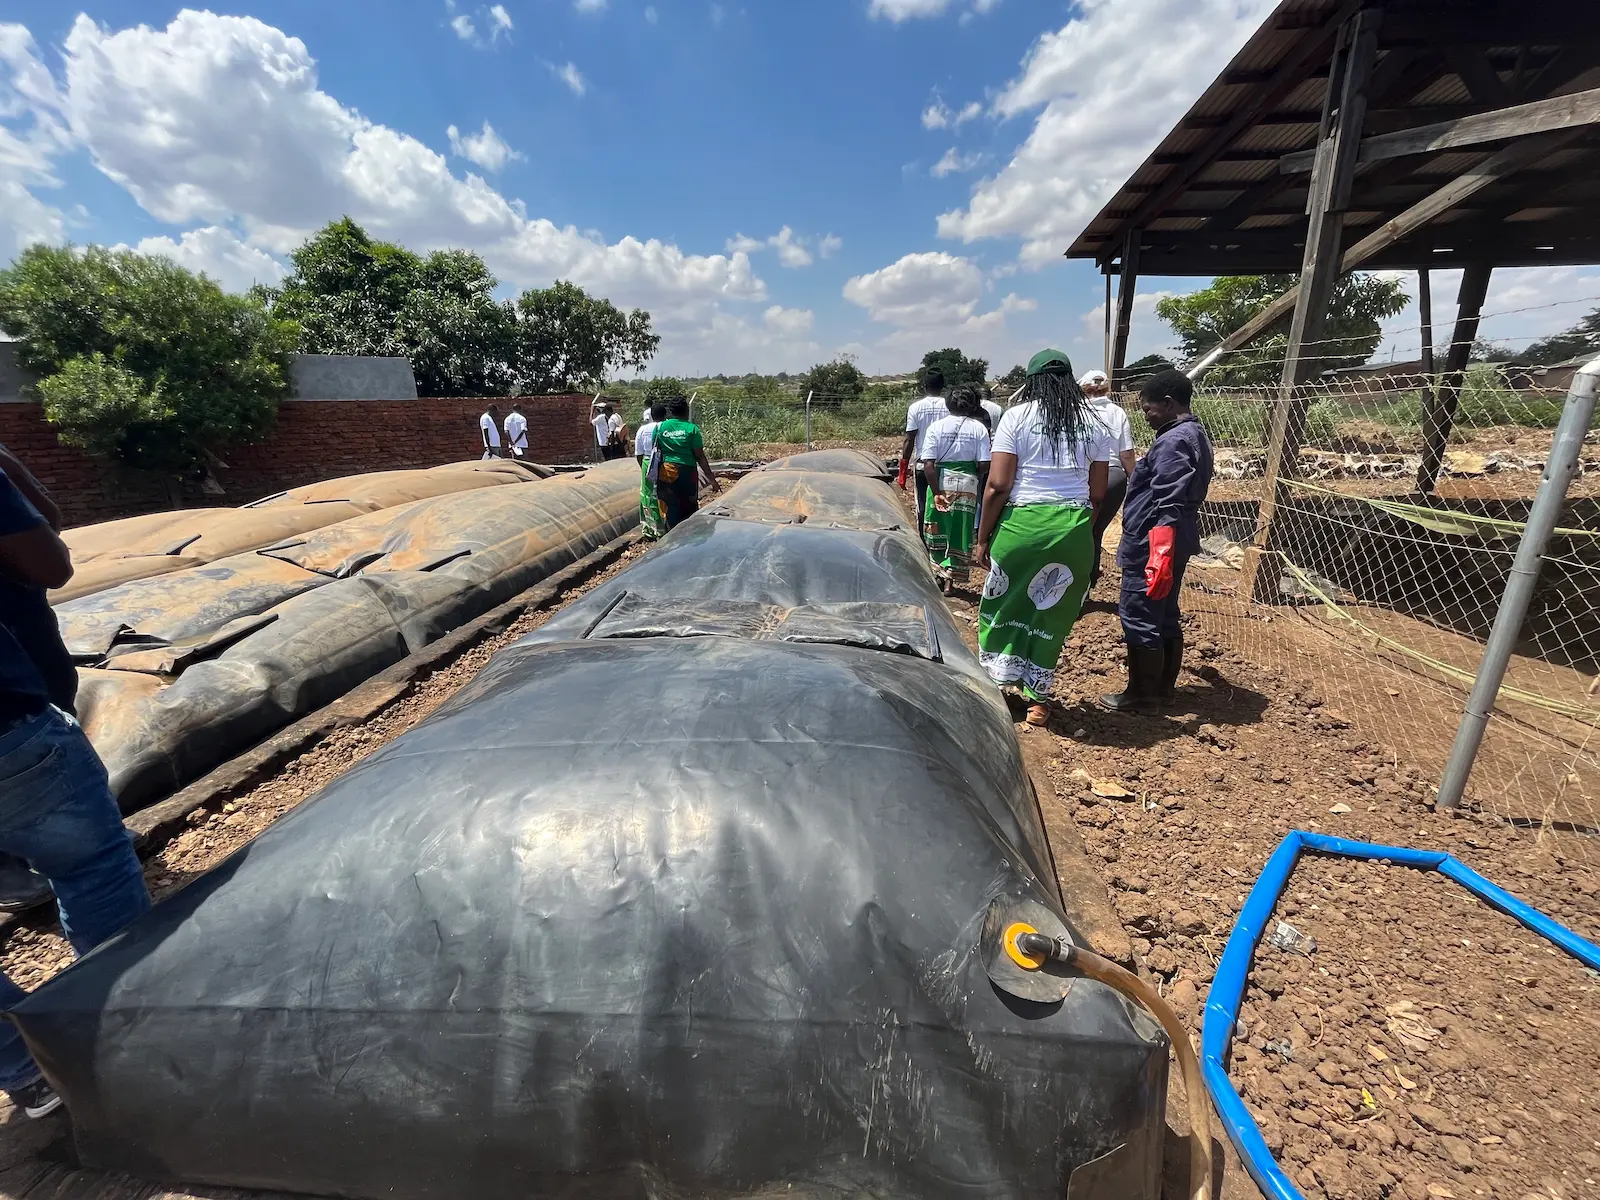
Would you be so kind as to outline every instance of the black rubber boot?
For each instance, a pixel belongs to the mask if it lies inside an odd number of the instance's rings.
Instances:
[[[1184,645],[1184,638],[1180,635],[1174,638],[1168,638],[1163,640],[1163,669],[1161,677],[1160,698],[1164,704],[1174,703],[1176,699],[1176,684],[1182,665]]]
[[[1165,657],[1164,649],[1129,646],[1128,651],[1128,686],[1123,692],[1100,697],[1100,703],[1106,708],[1118,712],[1153,713],[1158,711]]]

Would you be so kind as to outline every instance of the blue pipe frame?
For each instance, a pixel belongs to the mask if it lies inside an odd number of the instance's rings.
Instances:
[[[1226,1062],[1254,951],[1301,853],[1309,852],[1437,871],[1596,970],[1600,970],[1600,948],[1498,886],[1446,852],[1380,845],[1296,830],[1288,834],[1269,859],[1242,908],[1218,965],[1206,999],[1202,1035],[1202,1074],[1229,1137],[1255,1182],[1271,1200],[1305,1200],[1272,1155],[1257,1125],[1228,1077]]]

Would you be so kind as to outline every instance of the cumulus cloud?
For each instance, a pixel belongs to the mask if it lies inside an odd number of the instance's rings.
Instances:
[[[842,238],[830,233],[822,237],[818,248],[820,255],[824,260],[830,258],[842,248],[844,243]]]
[[[779,262],[782,266],[792,269],[804,268],[811,265],[813,261],[812,255],[795,236],[791,227],[785,225],[769,242],[776,249]]]
[[[951,147],[930,170],[932,177],[941,178],[956,173],[964,173],[977,167],[982,162],[983,154],[976,152],[965,155],[961,154],[956,147]]]
[[[585,80],[575,63],[569,61],[561,65],[551,64],[550,68],[557,78],[564,84],[576,95],[581,97],[586,93],[587,85]]]
[[[793,337],[807,333],[812,329],[814,322],[814,314],[812,310],[787,308],[774,304],[766,310],[763,318],[765,327],[775,333]]]
[[[779,263],[783,266],[792,269],[804,268],[811,265],[814,260],[807,246],[807,240],[795,234],[790,226],[784,225],[778,233],[764,240],[737,233],[726,242],[726,249],[733,254],[750,254],[770,248],[776,250]],[[819,248],[824,257],[828,257],[842,246],[842,240],[830,235],[824,238]]]
[[[1042,36],[1028,52],[1019,75],[997,97],[991,109],[1000,118],[1039,110],[1029,135],[1000,173],[979,183],[966,207],[939,216],[939,235],[969,243],[985,238],[1020,237],[1024,264],[1035,266],[1054,260],[1229,60],[1273,6],[1272,0],[1083,0],[1066,26]],[[1148,60],[1171,64],[1154,79],[1149,72],[1105,70],[1105,63],[1125,60],[1132,45]]]
[[[478,40],[478,34],[471,17],[465,14],[459,14],[451,19],[450,25],[459,39],[475,44]]]
[[[943,14],[949,8],[950,0],[870,0],[868,11],[870,17],[898,23],[917,18],[937,17]]]
[[[973,260],[941,252],[912,253],[877,271],[852,278],[843,286],[844,299],[864,309],[873,321],[887,323],[906,331],[970,331],[1001,322],[1008,312],[1027,311],[1034,302],[1014,295],[1007,296],[998,308],[985,313],[977,312],[984,293],[984,273]]]
[[[585,14],[592,14],[602,12],[607,8],[608,0],[574,0],[574,7],[577,12]],[[649,11],[654,10],[647,10],[647,20]]]
[[[509,160],[524,158],[522,154],[512,149],[491,126],[486,119],[479,133],[462,135],[456,125],[447,126],[447,136],[453,153],[491,172],[499,171]]]
[[[281,281],[287,272],[283,264],[258,248],[245,244],[231,231],[218,225],[186,231],[176,240],[166,236],[147,237],[132,248],[141,253],[167,257],[187,269],[207,275],[228,291],[244,291],[256,283],[275,284]]]
[[[55,159],[71,147],[72,139],[57,83],[40,59],[31,33],[21,25],[0,23],[0,262],[7,262],[25,247],[36,242],[58,243],[64,239],[65,225],[61,210],[39,198],[31,189],[60,187],[54,168]]]
[[[513,22],[507,10],[503,4],[495,4],[488,9],[488,16],[491,34],[491,41],[498,40],[502,35],[509,34],[513,28]]]
[[[972,101],[957,111],[952,110],[938,97],[921,113],[921,122],[924,128],[930,130],[937,130],[949,127],[958,127],[974,119],[983,113],[983,105],[977,101]]]

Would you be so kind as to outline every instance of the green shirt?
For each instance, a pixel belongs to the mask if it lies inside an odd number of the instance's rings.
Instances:
[[[658,425],[655,435],[655,446],[660,449],[663,461],[692,467],[696,462],[695,451],[703,449],[703,440],[698,426],[688,421],[669,418]]]

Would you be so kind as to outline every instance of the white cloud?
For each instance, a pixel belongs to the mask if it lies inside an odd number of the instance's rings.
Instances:
[[[1065,27],[1042,36],[1026,55],[1021,72],[994,101],[994,114],[1008,118],[1041,107],[1030,134],[1003,170],[978,184],[967,207],[940,215],[939,235],[970,243],[983,238],[1020,237],[1024,264],[1035,266],[1054,260],[1216,75],[1272,7],[1272,0],[1084,0]],[[1105,70],[1107,62],[1125,61],[1130,47],[1137,47],[1143,60],[1167,62],[1171,68],[1158,73]]]
[[[937,179],[956,173],[964,173],[977,167],[983,161],[983,154],[976,152],[963,156],[956,147],[951,147],[930,170],[931,175]]]
[[[592,14],[602,12],[607,8],[608,0],[574,0],[574,7],[577,12],[585,14]]]
[[[829,259],[843,247],[843,239],[833,234],[829,233],[822,238],[819,244],[819,253],[823,259]]]
[[[972,319],[984,290],[983,273],[974,261],[940,251],[908,254],[889,266],[868,274],[851,278],[843,287],[844,299],[866,310],[872,320],[914,330],[956,327]]]
[[[60,210],[40,199],[31,189],[60,187],[54,168],[55,158],[71,148],[72,138],[56,82],[37,55],[32,35],[21,25],[0,23],[0,263],[7,263],[24,248],[36,242],[59,243],[65,238],[65,221]]]
[[[974,0],[973,7],[973,11],[979,14],[986,14],[992,11],[999,6],[1001,0]]]
[[[586,93],[587,87],[586,83],[575,63],[569,61],[563,65],[558,66],[551,64],[551,71],[576,95],[581,97]]]
[[[243,291],[255,283],[276,284],[286,275],[285,267],[273,257],[239,240],[231,231],[217,225],[187,231],[177,240],[165,236],[147,237],[133,247],[139,253],[165,256],[189,270],[204,273],[228,291]]]
[[[454,124],[447,127],[447,136],[453,153],[491,172],[499,171],[508,161],[523,158],[522,154],[512,149],[491,126],[486,119],[479,133],[462,135]]]
[[[1532,341],[1565,330],[1600,304],[1600,267],[1557,267],[1502,268],[1493,272],[1483,307],[1478,336],[1519,351]],[[1442,354],[1452,337],[1461,272],[1457,270],[1435,270],[1430,273],[1434,325],[1432,339],[1436,354]],[[1406,361],[1419,357],[1421,345],[1420,317],[1415,303],[1384,323],[1384,340],[1373,357],[1381,361]],[[1399,280],[1414,300],[1418,286],[1415,271],[1387,271],[1375,273]]]
[[[654,6],[647,6],[644,10],[644,17],[647,23],[654,25],[658,24],[659,18],[657,10]]]
[[[503,4],[494,4],[488,10],[490,29],[491,41],[495,41],[503,34],[508,34],[513,28],[512,19]]]
[[[791,227],[784,225],[776,236],[770,239],[770,243],[776,250],[780,264],[786,268],[795,269],[811,266],[813,260],[812,255],[795,236]]]
[[[766,310],[763,317],[765,327],[775,333],[794,337],[810,332],[814,323],[814,314],[812,310],[787,308],[774,304]]]
[[[478,39],[477,30],[469,15],[459,14],[451,19],[450,24],[459,39],[472,43],[476,43]]]
[[[711,3],[709,10],[710,20],[714,26],[720,26],[724,21],[726,14],[725,8],[720,3]]]
[[[1169,356],[1176,355],[1177,335],[1155,315],[1155,307],[1161,299],[1181,293],[1177,289],[1158,289],[1135,292],[1127,355],[1127,361],[1131,362],[1148,354],[1157,353]],[[1083,331],[1067,348],[1076,361],[1081,356],[1091,365],[1103,365],[1105,337],[1105,305],[1102,301],[1081,316]],[[1205,280],[1190,280],[1183,291],[1196,290]]]
[[[964,124],[980,116],[984,110],[981,102],[975,100],[970,102],[955,115],[955,122],[957,126]]]
[[[921,122],[924,128],[930,130],[938,130],[953,126],[958,127],[969,122],[982,114],[984,105],[978,101],[971,101],[957,112],[951,109],[937,96],[921,114]]]
[[[873,18],[886,19],[897,24],[915,18],[938,17],[948,9],[950,0],[870,0],[868,15]]]

